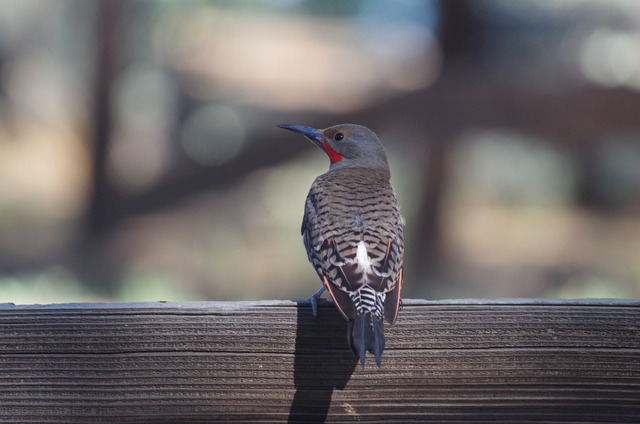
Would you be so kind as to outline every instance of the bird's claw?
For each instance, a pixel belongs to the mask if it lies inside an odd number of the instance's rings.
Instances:
[[[317,316],[317,307],[318,299],[323,300],[325,300],[319,297],[322,295],[325,290],[325,289],[324,285],[322,288],[307,298],[307,301],[309,301],[311,305],[312,310],[312,314],[314,318]]]

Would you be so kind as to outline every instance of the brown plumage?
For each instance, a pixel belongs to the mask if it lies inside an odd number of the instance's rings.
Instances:
[[[385,151],[377,136],[367,128],[350,123],[319,130],[304,126],[284,125],[280,127],[303,134],[326,152],[332,162],[329,171],[316,179],[312,185],[306,200],[302,229],[302,235],[308,257],[323,283],[323,288],[310,298],[315,313],[315,299],[327,288],[341,314],[349,321],[349,343],[355,355],[364,366],[366,351],[372,352],[379,366],[384,345],[383,319],[392,324],[396,320],[399,308],[403,260],[403,222],[393,188],[390,184],[390,173]]]

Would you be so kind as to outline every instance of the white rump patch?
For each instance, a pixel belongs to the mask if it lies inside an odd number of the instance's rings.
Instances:
[[[359,264],[366,273],[371,265],[371,260],[367,252],[367,249],[364,241],[360,241],[357,246],[357,251],[356,258]]]

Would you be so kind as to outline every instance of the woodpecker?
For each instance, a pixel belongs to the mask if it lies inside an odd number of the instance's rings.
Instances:
[[[363,126],[352,124],[340,124],[322,130],[300,125],[282,124],[278,127],[304,135],[326,153],[331,161],[329,170],[315,179],[306,198],[301,231],[308,258],[322,281],[322,288],[310,297],[313,315],[316,316],[317,300],[327,289],[341,315],[348,321],[348,342],[357,360],[364,366],[367,351],[373,354],[379,367],[385,344],[383,319],[392,325],[397,319],[403,275],[403,221],[390,179],[390,170],[384,147],[374,132]]]

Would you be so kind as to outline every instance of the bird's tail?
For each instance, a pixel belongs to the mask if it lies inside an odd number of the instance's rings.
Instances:
[[[348,336],[351,350],[364,368],[366,353],[368,351],[374,355],[377,365],[380,366],[382,354],[385,345],[383,320],[369,313],[365,313],[364,315],[356,314],[355,319],[349,322]]]

